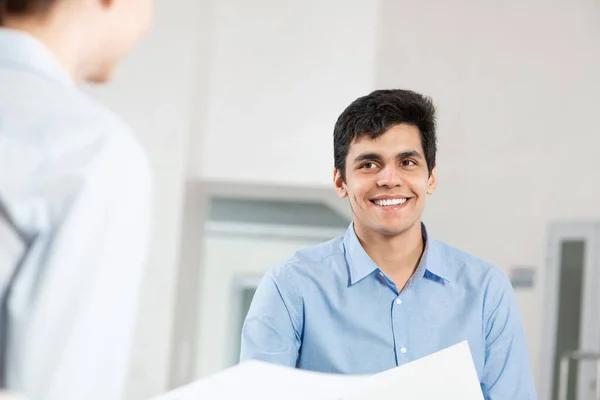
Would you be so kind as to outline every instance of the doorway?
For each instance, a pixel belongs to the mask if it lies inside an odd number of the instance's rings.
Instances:
[[[545,300],[543,304],[544,316],[542,351],[540,400],[559,400],[560,364],[561,358],[570,352],[577,351],[593,353],[600,353],[600,299],[599,292],[600,274],[598,273],[600,249],[600,223],[560,223],[551,225],[549,235]],[[595,398],[596,374],[596,362],[585,360],[581,362],[571,361],[569,366],[567,396],[567,400],[587,400]]]

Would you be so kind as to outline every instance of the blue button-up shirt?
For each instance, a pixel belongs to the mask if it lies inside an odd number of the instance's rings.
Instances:
[[[483,261],[429,237],[423,225],[426,247],[420,264],[404,290],[399,293],[394,283],[364,251],[351,224],[344,237],[300,251],[284,262],[272,268],[263,278],[258,287],[243,328],[241,360],[256,359],[316,371],[349,374],[371,374],[383,371],[428,355],[464,340],[468,340],[485,399],[511,400],[536,398],[522,324],[510,282],[503,272]]]

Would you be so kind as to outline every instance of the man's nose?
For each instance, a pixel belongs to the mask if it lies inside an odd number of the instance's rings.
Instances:
[[[401,172],[394,166],[389,165],[382,169],[379,174],[378,179],[378,186],[395,187],[404,185],[403,178]]]

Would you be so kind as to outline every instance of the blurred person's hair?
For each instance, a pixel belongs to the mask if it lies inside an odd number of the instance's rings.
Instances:
[[[57,0],[0,0],[0,26],[4,17],[9,14],[14,15],[27,15],[47,11]]]
[[[353,142],[360,136],[368,136],[373,140],[382,135],[393,126],[404,123],[416,126],[420,130],[421,142],[429,173],[435,168],[437,147],[436,142],[436,123],[435,108],[431,99],[418,93],[408,90],[394,89],[396,90],[378,90],[357,99],[348,106],[339,117],[334,128],[334,164],[344,180],[346,179],[345,171],[347,155]]]

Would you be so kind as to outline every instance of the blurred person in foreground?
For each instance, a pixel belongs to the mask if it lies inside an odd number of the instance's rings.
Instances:
[[[466,340],[469,344],[485,399],[536,399],[523,329],[511,284],[503,272],[488,263],[434,239],[420,221],[427,197],[434,193],[437,182],[435,109],[430,99],[408,90],[380,90],[355,100],[339,117],[334,129],[334,187],[339,196],[349,199],[354,218],[344,236],[298,252],[269,271],[259,284],[243,328],[241,360],[255,359],[316,371],[350,374],[373,374],[407,363]]]
[[[152,0],[0,0],[0,388],[22,394],[31,400],[110,400],[122,398],[130,357],[141,280],[143,275],[150,224],[151,175],[146,157],[127,126],[113,114],[83,94],[76,86],[83,82],[103,83],[110,80],[119,61],[148,29],[152,15]]]

